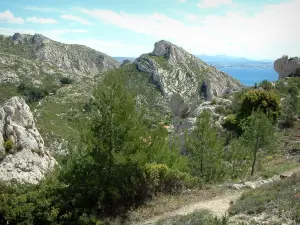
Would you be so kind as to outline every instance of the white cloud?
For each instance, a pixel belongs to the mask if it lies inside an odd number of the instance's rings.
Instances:
[[[184,3],[188,1],[189,0],[179,0],[180,3]]]
[[[195,20],[193,25],[188,25],[181,21],[173,19],[165,15],[156,13],[150,14],[128,14],[124,12],[116,12],[108,10],[91,10],[83,9],[80,11],[98,19],[104,23],[133,31],[134,32],[150,36],[156,39],[166,39],[178,45],[195,54],[227,54],[235,56],[242,56],[260,59],[281,57],[285,53],[293,56],[299,55],[300,49],[299,41],[300,39],[300,32],[299,28],[300,15],[298,11],[300,4],[300,0],[291,0],[291,1],[279,4],[267,5],[254,15],[248,16],[243,12],[229,12],[224,16],[211,15],[199,18],[192,16],[189,18]]]
[[[65,14],[61,15],[60,17],[63,19],[71,21],[74,21],[84,25],[92,25],[93,23],[83,18],[71,15]]]
[[[218,7],[222,5],[230,5],[232,4],[232,0],[201,0],[203,1],[199,1],[201,2],[196,5],[200,8],[213,8]]]
[[[31,18],[27,18],[26,21],[34,23],[43,24],[55,24],[59,22],[54,19],[50,18],[43,18],[33,17],[29,17]]]
[[[0,12],[0,22],[9,23],[19,24],[23,24],[24,23],[24,19],[20,17],[15,17],[13,13],[12,13],[8,10],[7,10],[3,12]]]

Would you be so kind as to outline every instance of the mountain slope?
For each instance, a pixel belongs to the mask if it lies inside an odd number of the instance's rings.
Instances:
[[[16,33],[12,37],[0,36],[0,50],[3,52],[23,57],[27,59],[43,61],[48,63],[69,73],[77,74],[78,75],[93,76],[97,74],[110,69],[117,68],[120,64],[110,56],[82,45],[73,45],[63,44],[52,40],[39,34],[31,35],[27,35]]]
[[[140,71],[147,72],[149,75],[153,83],[160,89],[164,96],[169,98],[174,94],[179,94],[184,100],[186,102],[190,104],[197,104],[198,100],[202,97],[206,100],[211,100],[215,96],[220,96],[231,91],[237,90],[243,87],[241,83],[230,76],[218,70],[214,67],[207,64],[183,49],[169,42],[163,40],[156,43],[152,53],[142,55],[134,61]]]

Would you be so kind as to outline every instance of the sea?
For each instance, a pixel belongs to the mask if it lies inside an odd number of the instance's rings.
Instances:
[[[241,81],[244,85],[248,86],[252,86],[256,83],[258,83],[264,80],[272,81],[273,82],[278,80],[278,74],[273,68],[273,63],[262,63],[258,64],[256,63],[250,64],[252,63],[242,64],[229,64],[223,65],[219,63],[208,63],[214,66],[218,69],[224,72]]]

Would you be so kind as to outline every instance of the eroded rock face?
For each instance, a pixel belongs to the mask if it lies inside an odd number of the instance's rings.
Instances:
[[[56,162],[54,158],[50,156],[49,152],[44,146],[44,142],[39,132],[35,126],[34,119],[29,107],[21,97],[14,97],[5,102],[4,105],[0,109],[0,180],[22,183],[36,183],[43,179],[45,174],[53,169]]]
[[[181,110],[185,111],[186,105],[190,112],[198,106],[202,100],[209,101],[215,96],[221,96],[228,92],[241,89],[244,86],[238,81],[226,74],[207,64],[178,46],[166,41],[160,41],[155,44],[154,49],[152,53],[142,55],[133,62],[140,71],[148,73],[152,82],[160,89],[163,95],[171,101],[173,95],[182,97],[182,103],[176,105],[179,107],[184,107],[184,109],[176,109],[177,112]]]
[[[288,56],[284,56],[281,58],[277,59],[274,63],[274,69],[279,75],[278,79],[282,79],[286,77],[293,76],[293,74],[295,74],[297,69],[300,70],[300,58],[296,57],[290,58]]]

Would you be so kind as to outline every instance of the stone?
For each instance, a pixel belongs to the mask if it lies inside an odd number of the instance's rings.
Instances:
[[[163,40],[155,43],[152,53],[142,55],[135,60],[133,62],[140,71],[148,73],[151,80],[157,87],[165,97],[171,99],[174,94],[177,94],[181,96],[185,104],[188,105],[189,110],[197,108],[203,97],[207,100],[211,100],[215,96],[221,96],[229,92],[240,89],[244,87],[241,83],[230,76],[218,70],[214,67],[207,64],[183,49],[167,41]]]
[[[291,76],[296,73],[297,70],[300,70],[300,58],[296,57],[290,58],[286,55],[274,61],[274,70],[279,74],[278,79],[282,79]]]
[[[21,183],[37,183],[44,178],[45,175],[53,169],[56,163],[55,159],[50,155],[48,150],[45,148],[43,139],[40,134],[35,125],[34,119],[29,107],[25,102],[25,100],[19,97],[13,97],[4,103],[3,107],[0,108],[0,151],[2,154],[0,164],[0,180]],[[4,142],[8,141],[12,142],[11,149],[5,149]]]

